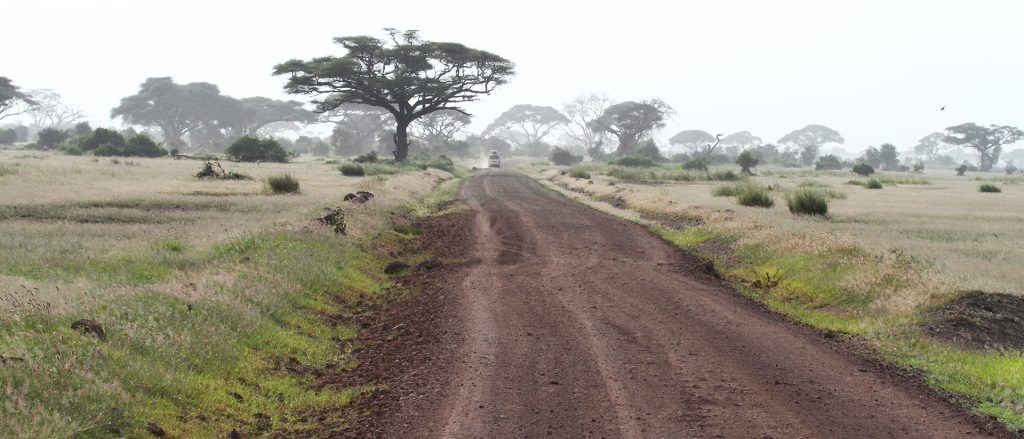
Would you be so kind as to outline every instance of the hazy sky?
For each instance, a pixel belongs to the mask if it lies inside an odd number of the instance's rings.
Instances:
[[[840,130],[852,152],[887,141],[909,149],[925,134],[964,122],[1024,126],[1024,33],[1019,22],[1024,15],[1024,1],[641,1],[343,1],[160,1],[10,0],[4,6],[0,41],[5,42],[0,72],[25,89],[50,88],[62,94],[67,102],[81,106],[97,124],[110,125],[109,110],[148,77],[171,76],[178,82],[208,81],[235,98],[259,95],[282,98],[284,78],[269,75],[275,64],[289,59],[342,54],[331,37],[364,34],[382,36],[381,28],[419,29],[424,39],[453,41],[497,53],[517,63],[517,74],[507,86],[467,108],[477,116],[472,128],[479,130],[514,103],[560,106],[581,93],[607,93],[619,101],[659,97],[674,107],[677,114],[657,137],[662,140],[683,129],[702,129],[716,134],[748,130],[770,143],[792,130],[814,122]]]

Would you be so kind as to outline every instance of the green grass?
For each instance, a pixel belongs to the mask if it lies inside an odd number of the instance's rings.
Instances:
[[[612,166],[605,170],[606,175],[617,178],[622,181],[639,183],[664,181],[687,182],[716,181],[736,181],[742,178],[732,170],[700,171],[687,171],[679,169],[659,168],[635,168]]]
[[[280,366],[295,360],[303,367],[353,368],[356,361],[344,343],[358,334],[358,327],[333,317],[360,313],[365,305],[392,301],[391,282],[381,271],[402,238],[420,234],[417,228],[407,225],[366,244],[305,228],[273,228],[252,232],[202,249],[175,238],[160,238],[130,254],[96,253],[87,258],[55,254],[44,260],[30,260],[1,265],[4,271],[32,279],[62,278],[103,287],[63,312],[32,298],[39,292],[28,288],[10,293],[20,296],[15,308],[0,308],[0,354],[26,359],[15,365],[0,365],[0,437],[150,437],[146,425],[152,421],[176,437],[220,437],[236,428],[256,437],[281,429],[297,433],[320,426],[320,418],[308,416],[312,411],[342,423],[346,414],[340,407],[375,388],[368,385],[346,388],[316,387],[313,376],[292,373]],[[29,221],[52,214],[52,208],[69,206],[76,211],[101,210],[145,211],[140,206],[159,208],[146,213],[153,215],[178,215],[206,205],[189,202],[96,201],[44,206]],[[405,206],[404,211],[429,216],[450,208],[459,186],[448,182],[422,200]],[[108,338],[103,342],[69,329],[70,322],[85,317],[102,323]],[[372,223],[381,232],[392,230],[392,225]]]
[[[827,215],[828,209],[827,197],[819,191],[811,189],[801,189],[786,197],[788,208],[793,214],[822,216]]]
[[[587,179],[587,180],[591,179],[591,174],[588,170],[578,167],[574,167],[569,170],[569,176],[573,178]]]
[[[362,165],[356,164],[346,163],[338,166],[338,169],[342,175],[347,176],[352,176],[357,177],[366,175],[365,169]]]
[[[924,178],[906,175],[880,174],[875,174],[874,178],[881,183],[887,185],[930,185],[932,182]]]
[[[283,175],[272,176],[267,178],[267,186],[272,194],[295,194],[300,192],[300,184],[297,179],[288,174],[281,174]]]
[[[740,194],[744,186],[743,184],[739,183],[734,183],[732,184],[724,184],[716,186],[712,189],[712,195],[718,197],[734,197]]]
[[[883,188],[883,184],[876,178],[870,178],[872,179],[868,179],[864,184],[865,189],[881,189]]]
[[[737,204],[744,206],[770,208],[774,205],[774,200],[770,194],[768,188],[752,184],[747,184],[737,195]]]

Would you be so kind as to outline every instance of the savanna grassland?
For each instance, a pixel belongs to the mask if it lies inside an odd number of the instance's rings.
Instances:
[[[203,163],[189,160],[96,158],[0,150],[0,356],[0,437],[141,437],[159,429],[174,437],[221,437],[236,429],[249,432],[287,431],[299,435],[325,415],[319,408],[340,406],[371,387],[315,388],[308,370],[352,367],[355,360],[347,341],[359,332],[345,317],[367,303],[378,303],[399,293],[382,272],[385,255],[411,236],[393,229],[393,220],[427,214],[455,191],[450,172],[413,168],[390,175],[346,177],[333,165],[317,162],[281,164],[224,163],[225,168],[253,177],[249,180],[204,180],[193,177]],[[344,206],[347,229],[344,236],[315,221],[328,207]],[[299,182],[299,192],[275,195],[266,180],[285,174]],[[372,201],[357,206],[342,202],[343,195],[360,189],[376,194]],[[71,329],[72,322],[90,318],[103,326],[103,336]]]
[[[981,414],[996,416],[1014,430],[1024,429],[1024,355],[1015,347],[969,345],[934,336],[929,329],[938,310],[967,291],[1024,295],[1024,235],[1024,177],[980,172],[958,178],[952,170],[930,170],[923,173],[880,173],[872,176],[882,189],[869,189],[869,179],[849,172],[761,168],[756,176],[744,177],[734,170],[684,171],[666,165],[650,170],[591,164],[569,168],[531,165],[523,170],[595,208],[644,223],[667,240],[712,260],[720,273],[732,280],[739,290],[793,319],[860,340],[886,360],[917,371],[928,384],[968,397],[968,404]],[[790,212],[787,200],[806,190],[828,203],[828,215],[797,215]],[[981,192],[982,184],[998,186],[1000,192]]]

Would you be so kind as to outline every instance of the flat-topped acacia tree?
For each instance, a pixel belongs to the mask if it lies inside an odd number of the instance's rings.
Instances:
[[[363,104],[382,108],[395,118],[394,153],[395,161],[405,161],[408,155],[409,143],[408,127],[415,120],[425,115],[442,110],[451,110],[469,115],[460,105],[491,93],[495,88],[506,83],[514,73],[514,64],[503,57],[457,43],[423,41],[415,30],[402,32],[392,29],[385,29],[390,37],[388,41],[366,36],[338,37],[334,41],[348,51],[343,57],[327,56],[306,61],[294,60],[276,65],[274,75],[290,75],[284,89],[291,94],[322,95],[326,98],[314,101],[318,112],[327,112],[347,103]]]

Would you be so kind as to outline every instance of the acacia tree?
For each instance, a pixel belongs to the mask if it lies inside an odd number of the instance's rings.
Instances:
[[[463,131],[466,125],[470,123],[471,119],[468,115],[454,110],[443,110],[428,114],[418,119],[414,123],[414,128],[415,136],[427,145],[432,146],[441,146],[451,144],[454,139],[454,136]]]
[[[1024,137],[1024,132],[1018,128],[1011,126],[1004,126],[992,125],[984,127],[971,123],[963,124],[946,128],[947,134],[942,141],[948,144],[973,149],[980,153],[979,166],[980,171],[989,171],[998,161],[1004,145],[1015,143]]]
[[[602,115],[593,121],[590,126],[596,131],[609,133],[618,139],[619,144],[615,153],[620,156],[635,153],[641,139],[648,136],[657,130],[665,126],[665,122],[673,113],[672,108],[661,100],[656,98],[639,102],[633,101],[625,101],[606,108]]]
[[[569,119],[555,108],[548,106],[537,106],[526,104],[520,104],[512,107],[504,112],[484,130],[484,135],[491,135],[502,138],[515,145],[522,147],[540,144],[546,136],[559,127],[569,123]]]
[[[763,139],[753,135],[748,131],[739,131],[731,134],[722,138],[721,143],[725,148],[726,152],[737,157],[742,151],[746,151],[763,145]]]
[[[263,97],[250,97],[237,100],[232,104],[233,108],[224,114],[220,126],[226,130],[228,138],[234,138],[246,136],[256,136],[261,128],[276,122],[287,122],[310,123],[316,121],[317,115],[313,112],[303,108],[304,103],[296,101],[284,101]]]
[[[946,147],[944,140],[946,136],[945,134],[938,132],[934,132],[920,139],[914,149],[915,154],[922,157],[927,161],[931,161],[938,155],[940,151]]]
[[[6,77],[0,76],[0,120],[5,118],[22,114],[30,110],[36,103],[32,98],[25,93],[21,92],[18,86],[14,85],[10,79]]]
[[[513,63],[497,55],[457,43],[425,41],[413,30],[402,32],[387,28],[390,42],[368,36],[339,37],[334,40],[348,52],[342,57],[326,56],[307,61],[290,60],[275,67],[274,75],[289,75],[285,89],[288,93],[308,95],[327,95],[326,99],[314,101],[319,112],[329,111],[345,103],[358,103],[382,108],[391,114],[395,121],[394,141],[395,145],[394,156],[397,161],[406,161],[409,145],[408,126],[422,116],[441,110],[453,110],[469,115],[460,105],[490,94],[496,87],[505,84],[514,71]]]
[[[590,94],[580,96],[563,106],[562,112],[570,121],[562,126],[564,134],[577,143],[593,158],[598,159],[604,155],[603,147],[608,136],[608,132],[595,130],[591,124],[595,120],[601,116],[607,108],[615,102],[607,95]]]
[[[27,92],[37,104],[28,110],[28,114],[32,119],[35,126],[41,129],[51,127],[59,128],[63,129],[71,126],[76,122],[85,118],[84,113],[79,109],[71,106],[63,102],[61,95],[52,90],[44,89],[32,90]]]
[[[827,143],[836,143],[843,144],[845,141],[838,131],[822,125],[812,124],[794,131],[780,138],[777,143],[783,145],[796,148],[800,150],[800,159],[806,167],[813,164],[819,153],[821,146]]]
[[[175,84],[170,77],[148,78],[141,86],[137,94],[123,98],[119,106],[111,110],[111,118],[122,118],[126,125],[157,126],[162,130],[165,142],[169,147],[178,148],[185,146],[182,136],[204,126],[210,127],[225,119],[225,115],[237,108],[236,100],[220,94],[219,87],[211,83],[199,82],[184,84]]]
[[[691,151],[695,154],[703,154],[709,157],[718,143],[716,137],[702,130],[685,130],[676,134],[669,139],[670,144],[674,145],[681,146]]]

